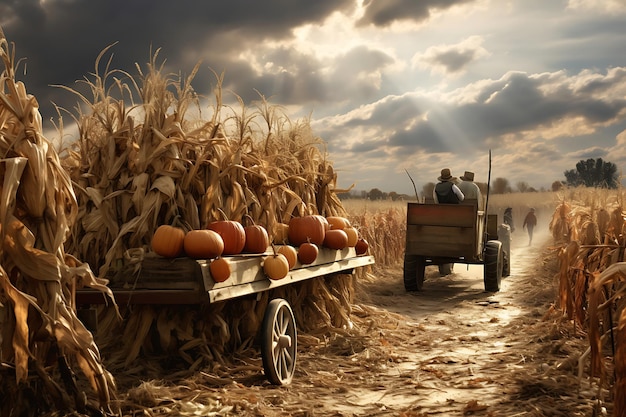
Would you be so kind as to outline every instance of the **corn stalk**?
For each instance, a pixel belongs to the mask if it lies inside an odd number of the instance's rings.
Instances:
[[[63,411],[76,410],[85,411],[89,406],[86,395],[78,386],[72,367],[78,366],[98,398],[97,408],[110,411],[115,390],[113,377],[103,366],[98,349],[91,334],[77,317],[74,294],[78,287],[87,286],[111,294],[104,280],[97,278],[86,263],[66,252],[65,243],[78,213],[78,207],[71,181],[51,143],[43,136],[41,119],[36,98],[26,92],[25,84],[15,80],[15,47],[11,48],[0,29],[0,57],[5,68],[0,76],[0,217],[0,337],[2,362],[0,391],[4,400],[1,408],[3,415],[22,413],[25,409],[37,413],[43,409],[52,407]]]

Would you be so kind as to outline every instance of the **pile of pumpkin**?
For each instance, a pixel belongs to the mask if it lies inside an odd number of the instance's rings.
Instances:
[[[250,216],[246,216],[251,224],[245,225],[235,220],[218,220],[210,222],[206,228],[188,230],[178,225],[162,225],[158,227],[152,239],[151,246],[154,252],[162,257],[173,258],[185,256],[196,259],[210,259],[209,270],[214,282],[224,282],[230,277],[231,271],[230,264],[226,256],[245,254],[262,254],[262,267],[265,274],[269,279],[278,280],[286,277],[290,270],[294,268],[298,262],[302,265],[312,264],[317,259],[320,247],[325,247],[334,250],[341,250],[353,246],[357,255],[365,255],[369,247],[368,243],[351,224],[347,218],[339,216],[306,215],[301,217],[293,217],[288,224],[278,223],[274,230],[272,239],[264,226],[255,223]]]

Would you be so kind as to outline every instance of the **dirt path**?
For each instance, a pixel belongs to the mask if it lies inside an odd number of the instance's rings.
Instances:
[[[388,270],[360,283],[359,299],[353,312],[355,328],[332,336],[299,335],[300,347],[296,374],[291,385],[280,387],[270,386],[259,372],[251,380],[249,372],[235,382],[216,387],[215,380],[200,375],[193,384],[179,389],[191,390],[190,401],[176,406],[182,416],[181,406],[197,407],[211,399],[211,412],[221,411],[214,415],[269,416],[463,416],[592,416],[598,388],[585,380],[579,387],[576,358],[585,348],[585,339],[550,306],[555,301],[554,290],[555,257],[549,250],[550,239],[546,231],[536,237],[534,246],[527,247],[525,235],[515,237],[512,247],[511,275],[504,279],[500,293],[485,293],[481,266],[456,265],[452,275],[440,278],[436,269],[429,266],[423,292],[409,294],[404,290],[401,267]],[[260,368],[260,359],[250,359],[248,366]],[[205,404],[199,413],[208,414]]]

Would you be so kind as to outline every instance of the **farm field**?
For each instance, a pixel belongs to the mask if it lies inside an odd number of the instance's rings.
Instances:
[[[543,204],[533,245],[529,247],[520,222],[513,236],[511,276],[504,279],[500,293],[484,293],[481,266],[458,265],[451,276],[440,277],[435,269],[428,271],[423,293],[406,293],[403,286],[401,262],[379,265],[358,279],[356,296],[352,308],[353,328],[301,333],[298,364],[292,385],[280,387],[269,385],[264,379],[258,352],[253,349],[243,353],[232,367],[197,372],[182,378],[146,380],[129,388],[124,402],[128,405],[133,403],[147,415],[194,415],[211,412],[226,415],[261,416],[409,416],[444,415],[525,416],[592,416],[595,408],[610,415],[612,405],[598,400],[598,385],[585,376],[579,380],[577,358],[587,347],[586,335],[554,307],[558,292],[556,246],[548,229],[550,202],[558,197],[542,195],[534,203],[526,196],[517,196],[520,202]],[[391,219],[402,214],[402,204],[385,202],[348,202],[345,207],[357,219],[366,211],[382,225],[396,228]],[[514,211],[523,212],[527,206],[513,205]],[[387,232],[402,235],[402,229]],[[510,194],[505,201],[517,201]],[[495,197],[492,206],[499,207]]]
[[[37,101],[16,78],[14,55],[0,38],[0,57],[5,66],[0,93],[0,144],[5,155],[0,170],[3,180],[0,210],[3,241],[0,266],[0,382],[0,415],[103,415],[148,416],[236,415],[241,416],[417,416],[430,415],[541,416],[624,415],[626,400],[613,392],[626,392],[626,326],[623,251],[623,192],[576,189],[561,192],[493,195],[488,210],[501,216],[507,206],[513,208],[512,272],[498,293],[483,292],[482,267],[458,267],[446,278],[428,269],[423,292],[406,293],[402,277],[406,221],[405,202],[340,201],[337,191],[337,174],[307,120],[291,123],[263,98],[252,113],[224,106],[218,74],[213,115],[204,120],[196,120],[197,97],[188,79],[160,73],[156,55],[138,78],[114,83],[122,95],[109,97],[106,85],[116,72],[108,70],[86,83],[93,93],[94,103],[82,96],[89,110],[74,117],[80,138],[54,147],[44,136]],[[149,288],[164,296],[194,293],[192,298],[136,303],[113,303],[114,289],[135,293],[145,257],[158,254],[167,262],[194,257],[181,239],[220,220],[238,228],[227,240],[248,243],[243,222],[263,224],[268,234],[261,250],[252,252],[265,274],[254,277],[254,284],[268,285],[270,277],[264,250],[272,242],[285,243],[284,231],[289,228],[288,243],[307,242],[311,235],[290,224],[307,216],[316,223],[319,238],[327,234],[322,217],[346,217],[368,243],[377,264],[359,269],[355,275],[319,273],[223,301],[205,302],[203,290],[218,282],[217,275],[200,279],[181,270],[163,273]],[[271,298],[283,298],[291,304],[298,326],[298,364],[292,384],[278,387],[267,383],[259,349],[264,313]],[[532,246],[520,225],[531,206],[537,210],[539,223]],[[171,252],[157,252],[154,243],[175,243],[155,238],[162,225],[174,230],[179,237]],[[78,315],[93,304],[76,297],[85,288],[103,295],[85,317]],[[197,258],[212,265],[222,254],[241,254],[241,249],[226,252],[226,235],[219,251]],[[140,93],[141,103],[130,106],[123,99],[128,92]],[[279,335],[280,345],[293,340],[292,333]],[[290,268],[285,258],[281,279]],[[87,325],[97,320],[97,330]]]

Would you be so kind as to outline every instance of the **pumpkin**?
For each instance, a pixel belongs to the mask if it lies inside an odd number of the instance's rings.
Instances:
[[[323,244],[326,231],[330,226],[324,217],[319,215],[309,215],[301,217],[294,217],[290,219],[289,225],[288,238],[291,245],[298,246],[304,243],[309,242],[317,245],[321,245]]]
[[[289,264],[287,259],[284,255],[279,253],[276,253],[265,257],[263,261],[263,271],[269,278],[273,280],[277,280],[282,279],[286,277],[289,271]]]
[[[317,245],[313,243],[309,242],[305,242],[300,245],[298,249],[298,259],[302,265],[313,263],[316,260],[319,253],[319,249]]]
[[[223,255],[235,255],[241,253],[245,245],[246,237],[244,228],[242,224],[236,221],[228,220],[219,220],[209,223],[207,229],[215,231],[222,237],[224,244]]]
[[[297,251],[293,246],[289,245],[281,245],[276,247],[276,252],[282,254],[287,258],[290,270],[294,267],[298,259],[297,255]]]
[[[343,230],[337,229],[331,229],[326,232],[324,242],[324,246],[331,249],[340,250],[345,248],[348,244],[348,237],[347,233]]]
[[[224,243],[222,237],[215,231],[204,229],[197,230],[191,230],[184,236],[184,248],[185,252],[189,257],[197,259],[210,259],[222,255],[224,248]]]
[[[183,229],[169,225],[161,225],[156,230],[151,241],[151,245],[154,252],[161,256],[169,258],[177,257],[182,255],[184,247],[185,232]]]
[[[289,225],[284,223],[276,223],[273,228],[273,234],[272,239],[273,243],[280,244],[286,244],[288,241]]]
[[[243,252],[248,253],[264,253],[267,249],[269,245],[269,236],[267,231],[265,227],[261,225],[252,224],[244,227],[245,237],[245,242]]]
[[[359,238],[355,246],[355,250],[357,255],[363,255],[367,253],[369,246],[368,241],[363,238]]]
[[[347,234],[348,238],[348,241],[347,246],[351,247],[355,246],[357,242],[359,237],[357,229],[354,227],[350,226],[343,229],[343,231]]]
[[[350,222],[347,218],[338,216],[330,216],[326,218],[330,226],[330,229],[338,229],[342,230],[346,228],[351,226]]]
[[[211,261],[209,265],[209,269],[212,279],[216,282],[223,282],[227,280],[230,276],[231,272],[230,264],[227,259],[219,256]]]

